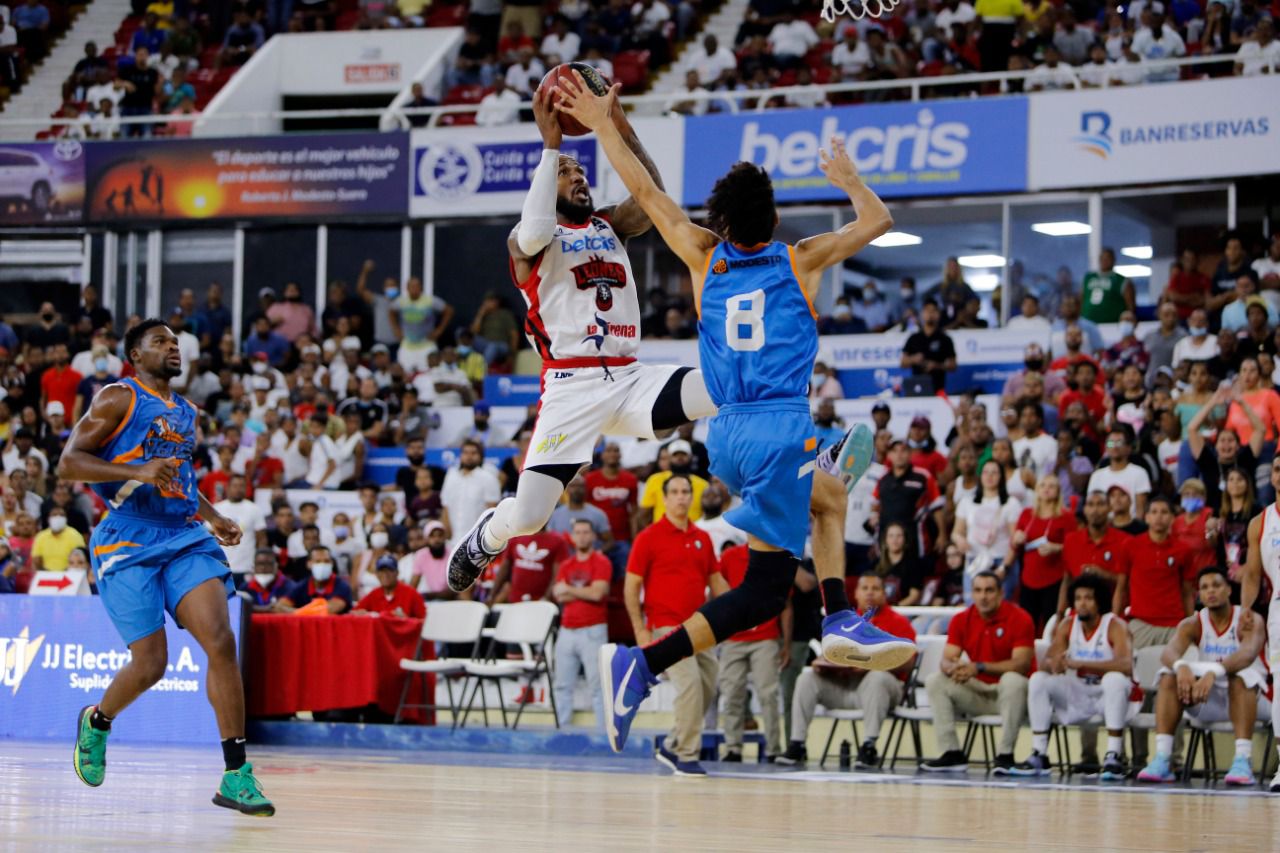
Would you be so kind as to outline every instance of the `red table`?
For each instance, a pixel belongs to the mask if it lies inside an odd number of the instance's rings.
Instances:
[[[395,714],[406,675],[399,667],[400,659],[412,657],[421,631],[422,619],[350,615],[332,616],[301,616],[290,614],[252,614],[246,659],[247,709],[249,716],[280,716],[302,711],[320,711],[376,705],[388,714]],[[431,702],[434,695],[434,676],[429,676],[424,691],[423,678],[414,677],[407,701],[420,704]],[[423,723],[429,715],[418,710],[406,711],[404,718]],[[424,656],[431,657],[434,651],[428,647]]]

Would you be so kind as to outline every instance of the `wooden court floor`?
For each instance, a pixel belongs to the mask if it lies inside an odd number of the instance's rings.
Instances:
[[[736,765],[709,765],[715,775],[704,779],[676,779],[643,760],[353,752],[260,748],[250,754],[279,813],[272,819],[249,818],[209,804],[221,767],[217,751],[118,747],[109,753],[107,780],[98,790],[82,786],[71,770],[69,744],[0,743],[0,850],[365,851],[799,851],[830,850],[884,853],[900,851],[1266,851],[1280,849],[1280,798],[1257,795],[982,783],[976,774],[967,782],[826,772],[783,773]]]

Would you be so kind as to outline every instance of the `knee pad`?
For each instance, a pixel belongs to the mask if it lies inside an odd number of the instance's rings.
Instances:
[[[785,607],[799,562],[787,551],[768,552],[752,550],[743,582],[730,592],[711,601],[701,611],[708,622],[718,643],[737,633],[757,626],[779,615]]]

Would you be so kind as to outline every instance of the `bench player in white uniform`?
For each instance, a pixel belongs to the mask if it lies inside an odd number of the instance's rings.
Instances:
[[[1270,670],[1275,673],[1280,667],[1280,606],[1276,603],[1280,595],[1280,501],[1267,507],[1264,512],[1250,522],[1247,532],[1247,555],[1241,578],[1241,607],[1246,613],[1246,618],[1257,621],[1252,609],[1260,592],[1261,580],[1264,574],[1269,584],[1271,599],[1266,625],[1267,643],[1266,659]],[[1280,455],[1271,462],[1271,482],[1275,488],[1280,489]],[[1280,714],[1273,713],[1272,722],[1277,744],[1280,745]],[[1269,788],[1272,793],[1280,793],[1280,771],[1271,782]]]
[[[563,134],[548,98],[534,98],[533,112],[545,146],[517,225],[508,238],[511,273],[527,304],[526,335],[543,360],[542,395],[536,424],[515,494],[481,515],[471,530],[460,537],[450,558],[449,585],[456,591],[466,590],[511,538],[540,531],[559,502],[565,486],[587,463],[601,434],[658,438],[682,424],[717,413],[700,371],[679,365],[642,365],[636,361],[642,316],[625,242],[651,229],[651,221],[634,198],[596,210],[584,169],[575,159],[559,153]],[[860,473],[858,461],[836,457],[845,445],[870,459],[871,432],[859,424],[851,442],[841,441],[818,459],[812,498],[814,555],[820,570],[844,577],[845,490]],[[626,143],[661,188],[661,177],[620,108],[612,116]],[[849,480],[845,487],[828,470],[842,470]]]
[[[1048,743],[1051,726],[1055,723],[1066,725],[1080,724],[1100,714],[1108,731],[1107,752],[1103,763],[1102,778],[1108,781],[1124,780],[1123,737],[1126,724],[1139,710],[1140,702],[1133,702],[1132,660],[1130,639],[1125,621],[1102,608],[1110,603],[1104,582],[1096,576],[1083,575],[1071,584],[1070,593],[1074,610],[1058,623],[1046,656],[1045,667],[1031,676],[1028,688],[1028,713],[1033,734],[1033,752],[1027,760],[1013,768],[1013,775],[1044,775],[1049,772]]]
[[[1183,713],[1205,724],[1231,720],[1235,738],[1235,757],[1224,781],[1229,785],[1255,785],[1251,764],[1253,730],[1258,714],[1270,714],[1270,704],[1264,695],[1268,675],[1262,656],[1265,638],[1260,619],[1242,618],[1242,607],[1230,603],[1231,588],[1224,569],[1209,565],[1198,574],[1198,595],[1203,608],[1180,622],[1175,633],[1164,650],[1156,705],[1156,753],[1150,763],[1137,775],[1140,782],[1173,782],[1175,778],[1170,766],[1174,730]],[[1192,662],[1183,659],[1186,650],[1193,645],[1198,646],[1199,660]]]

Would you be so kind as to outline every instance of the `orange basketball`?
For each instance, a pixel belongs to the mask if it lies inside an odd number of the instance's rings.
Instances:
[[[567,78],[576,82],[572,72],[577,71],[584,79],[589,89],[596,95],[603,95],[607,93],[611,84],[592,66],[579,62],[556,65],[545,75],[538,88],[541,93],[554,95],[553,91],[559,84],[560,79]],[[564,135],[573,137],[587,135],[590,131],[574,118],[563,113],[558,113],[558,120]]]

